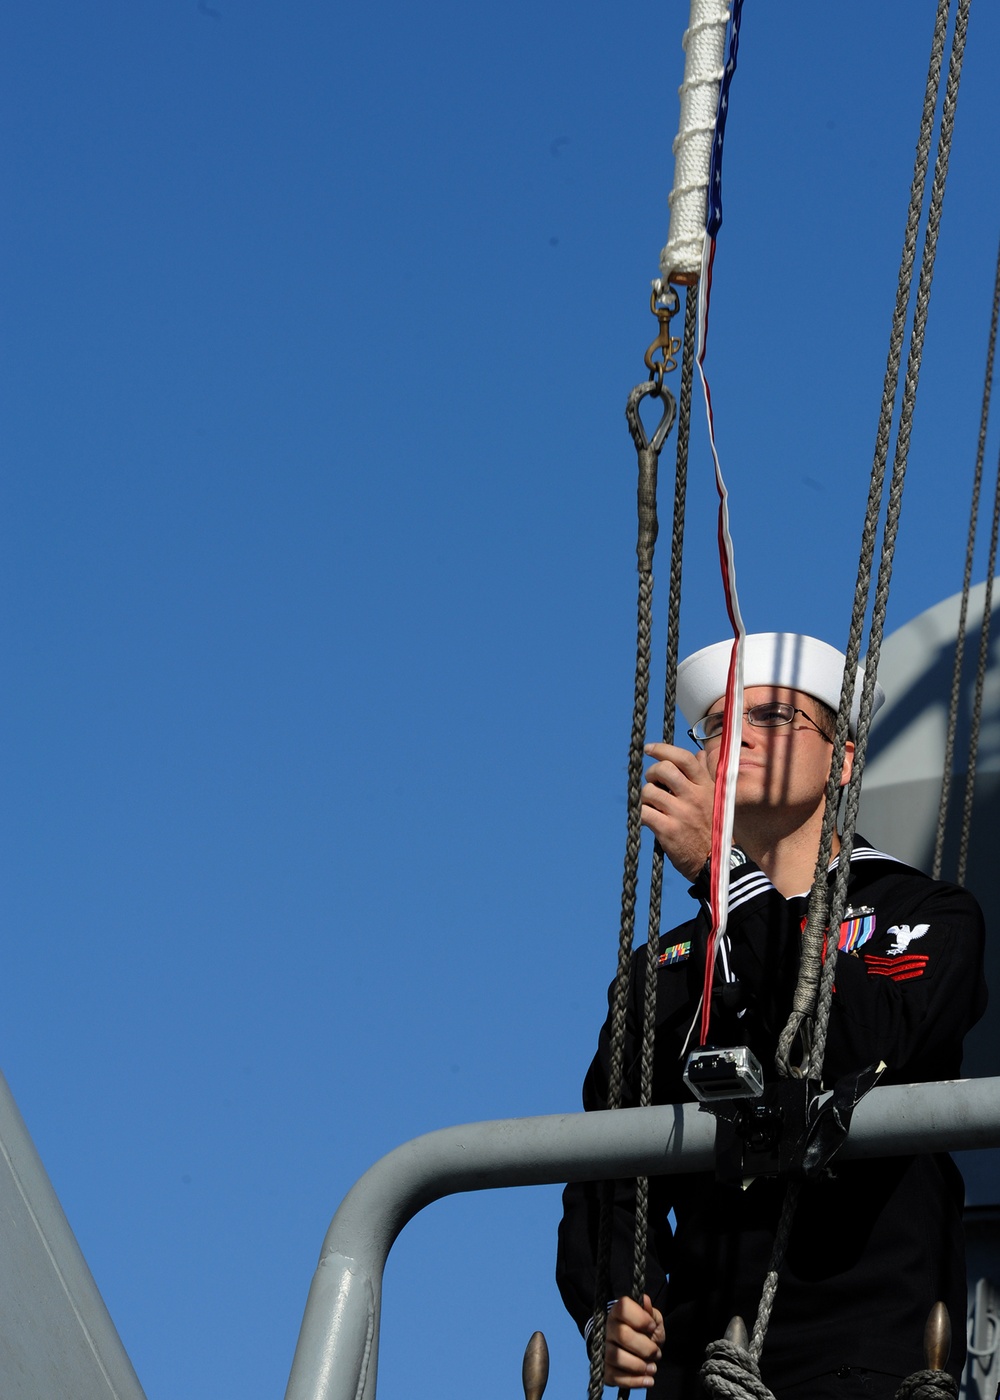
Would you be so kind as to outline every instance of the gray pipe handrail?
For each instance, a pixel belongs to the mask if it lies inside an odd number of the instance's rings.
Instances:
[[[388,1251],[405,1224],[428,1204],[449,1194],[481,1189],[708,1170],[714,1167],[715,1119],[693,1103],[599,1113],[488,1121],[439,1130],[408,1141],[375,1163],[351,1188],[331,1221],[309,1293],[285,1400],[375,1400],[381,1284]],[[839,1154],[844,1159],[1000,1146],[1000,1078],[883,1087],[872,1091],[856,1108],[849,1135]]]

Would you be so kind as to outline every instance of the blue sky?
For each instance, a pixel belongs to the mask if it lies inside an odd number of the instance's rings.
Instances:
[[[654,332],[647,292],[665,236],[686,6],[343,6],[182,0],[77,4],[12,7],[1,31],[4,469],[0,529],[5,973],[0,987],[1,1063],[150,1399],[281,1395],[319,1245],[337,1202],[369,1163],[406,1138],[450,1122],[575,1109],[615,963],[634,638],[634,455],[622,411]],[[731,112],[709,360],[746,620],[845,641],[934,4],[748,4]],[[537,1326],[551,1339],[554,1396],[582,1393],[583,1353],[551,1282],[558,1191],[538,1190],[440,1202],[404,1232],[387,1267],[380,1382],[384,1397],[474,1388],[484,1400],[517,1395],[522,1347]],[[993,170],[1000,12],[974,6],[889,622],[894,627],[959,588],[1000,210]],[[696,415],[681,650],[724,633],[707,447]]]

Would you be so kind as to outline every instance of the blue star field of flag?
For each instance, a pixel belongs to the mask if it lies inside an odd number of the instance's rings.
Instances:
[[[706,225],[708,237],[714,239],[722,223],[722,161],[726,118],[728,110],[730,86],[737,64],[740,25],[743,0],[734,0],[730,24],[727,58],[721,83],[715,130],[711,152]]]

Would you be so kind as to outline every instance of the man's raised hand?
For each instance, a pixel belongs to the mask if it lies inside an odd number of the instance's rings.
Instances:
[[[652,743],[645,746],[645,754],[655,760],[646,773],[646,781],[641,792],[641,821],[653,832],[670,863],[690,881],[696,877],[710,854],[714,781],[708,770],[705,754],[662,743]]]

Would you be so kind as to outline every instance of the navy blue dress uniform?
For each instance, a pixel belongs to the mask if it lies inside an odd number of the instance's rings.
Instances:
[[[964,1185],[948,1155],[925,1155],[833,1165],[834,1179],[803,1186],[761,1361],[763,1379],[781,1400],[816,1400],[829,1395],[893,1395],[899,1378],[923,1367],[922,1332],[932,1304],[943,1298],[952,1314],[954,1339],[949,1367],[957,1376],[964,1360],[966,1287],[961,1218]],[[881,1084],[947,1080],[960,1075],[963,1036],[985,1011],[982,914],[969,892],[932,879],[856,839],[823,1069],[826,1086],[881,1060],[887,1065]],[[746,1190],[697,1174],[652,1178],[646,1291],[663,1314],[666,1334],[652,1396],[664,1400],[693,1397],[704,1349],[737,1313],[753,1326],[785,1187],[779,1178],[758,1178]],[[713,991],[712,1042],[751,1047],[771,1080],[776,1044],[791,1004],[806,897],[786,899],[741,851],[731,877],[725,956],[729,979]],[[707,876],[703,873],[691,888],[700,912],[660,938],[653,1101],[670,1104],[692,1099],[681,1077],[702,990],[709,921]],[[599,1187],[574,1183],[565,1190],[556,1275],[565,1304],[583,1332],[593,1312]],[[623,1107],[637,1103],[645,950],[633,956],[625,1056]],[[631,1291],[633,1206],[630,1182],[617,1187],[610,1299]],[[584,1108],[597,1111],[606,1105],[610,1025],[606,1023],[584,1085]]]

